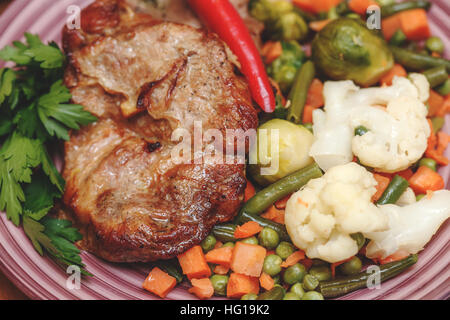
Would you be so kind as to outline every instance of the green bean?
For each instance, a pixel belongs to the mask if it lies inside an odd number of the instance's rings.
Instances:
[[[433,132],[436,133],[441,130],[445,123],[445,119],[442,117],[433,117],[431,120],[433,127]]]
[[[325,298],[331,298],[338,297],[362,288],[367,287],[368,281],[373,274],[366,271],[354,275],[345,277],[345,278],[321,282],[319,285],[319,290]],[[383,282],[396,276],[417,262],[418,258],[417,253],[402,260],[379,266],[379,274],[381,282]]]
[[[223,242],[233,242],[238,240],[233,236],[237,227],[235,224],[225,223],[223,224],[219,224],[214,226],[213,231],[214,236],[219,240]]]
[[[433,170],[433,171],[437,171],[437,165],[436,161],[430,158],[422,158],[419,162],[419,166],[425,166]]]
[[[217,242],[216,239],[213,235],[208,235],[201,243],[201,245],[202,249],[206,252],[212,250]]]
[[[183,275],[181,269],[177,260],[175,259],[171,259],[173,260],[159,260],[153,263],[153,266],[157,267],[163,271],[174,277],[176,279],[177,283],[181,283],[183,280]]]
[[[356,274],[360,272],[362,267],[362,263],[360,259],[356,256],[351,259],[351,260],[344,263],[338,267],[339,271],[345,275],[352,275]]]
[[[405,43],[407,39],[405,34],[403,33],[401,29],[398,29],[394,34],[389,41],[389,44],[396,46],[400,46]]]
[[[396,175],[391,181],[386,189],[383,193],[381,197],[377,202],[377,204],[381,205],[388,204],[393,204],[397,202],[397,201],[405,191],[408,188],[409,184],[407,180],[398,175]]]
[[[413,9],[421,8],[427,10],[431,7],[431,3],[429,1],[425,0],[417,0],[415,1],[410,1],[399,3],[395,3],[388,5],[382,6],[381,9],[381,14],[382,18],[385,18],[393,15],[400,12]]]
[[[264,227],[259,234],[258,239],[261,245],[266,248],[270,250],[274,249],[279,244],[280,238],[277,232],[271,228],[269,227]]]
[[[448,74],[446,69],[445,66],[439,66],[427,70],[423,72],[429,83],[432,88],[442,84],[448,80]]]
[[[278,285],[275,285],[272,289],[263,293],[258,296],[257,300],[282,300],[285,294],[285,292],[284,288]]]
[[[304,276],[302,286],[303,284],[303,288],[308,291],[312,291],[316,289],[319,284],[319,280],[317,278],[310,274],[308,274]]]
[[[322,172],[317,164],[312,164],[281,179],[258,192],[258,193],[245,203],[237,217],[236,222],[239,224],[247,221],[242,221],[242,213],[246,213],[252,215],[259,215],[267,209],[277,201],[292,193],[297,191],[312,179],[318,178],[322,176]]]
[[[281,269],[282,260],[278,255],[272,254],[265,257],[263,265],[263,271],[272,277],[278,275],[281,271],[282,267]]]
[[[438,58],[434,57],[424,54],[417,53],[409,50],[394,46],[389,46],[394,56],[394,59],[400,64],[407,68],[414,70],[424,70],[440,66],[445,66],[447,72],[450,72],[450,61],[446,59],[442,58]]]
[[[293,85],[289,94],[289,99],[291,103],[289,109],[288,108],[287,120],[291,121],[298,124],[301,122],[303,111],[306,101],[309,88],[315,75],[315,71],[314,64],[310,61],[305,62],[298,71],[294,81]]]
[[[425,45],[426,49],[431,52],[436,52],[440,54],[442,54],[444,50],[444,44],[442,40],[439,37],[433,36],[431,37],[430,37],[426,40]]]
[[[444,96],[450,94],[450,79],[447,79],[445,82],[436,88],[435,89],[438,93]]]

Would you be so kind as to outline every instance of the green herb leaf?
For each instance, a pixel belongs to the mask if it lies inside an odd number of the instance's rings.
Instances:
[[[1,104],[5,101],[6,97],[10,96],[12,92],[14,80],[16,79],[16,76],[13,70],[9,69],[0,69],[0,104]]]

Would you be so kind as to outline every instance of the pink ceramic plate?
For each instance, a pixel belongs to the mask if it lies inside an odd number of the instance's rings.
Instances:
[[[96,276],[82,279],[81,290],[66,290],[67,275],[51,260],[46,257],[42,257],[36,252],[23,232],[6,219],[6,215],[0,213],[0,268],[25,294],[34,299],[157,299],[154,295],[148,293],[141,288],[142,283],[149,271],[149,267],[142,264],[119,265],[105,262],[88,253],[83,253],[82,257],[88,271]],[[420,255],[419,262],[407,272],[383,284],[379,290],[361,290],[346,296],[342,299],[446,299],[450,294],[450,241],[450,221],[447,222]],[[0,48],[22,37],[25,31],[39,34],[44,41],[54,40],[59,41],[61,29],[67,18],[66,9],[73,4],[83,7],[93,0],[16,0],[0,18]],[[449,24],[450,2],[446,0],[435,0],[433,8],[430,13],[432,33],[446,40],[447,49],[450,49],[450,29]],[[168,299],[194,299],[184,288],[177,288],[168,295]],[[446,178],[447,188],[450,172],[450,167],[441,169],[441,174]],[[450,133],[450,116],[447,115],[445,131]],[[445,154],[450,158],[450,150]]]

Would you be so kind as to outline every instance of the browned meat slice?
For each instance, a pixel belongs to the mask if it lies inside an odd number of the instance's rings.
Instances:
[[[135,13],[121,1],[104,0],[96,2],[82,12],[82,30],[64,30],[63,43],[70,62],[67,68],[65,80],[72,93],[74,103],[81,104],[98,117],[99,121],[73,134],[66,144],[65,166],[63,175],[67,182],[64,202],[84,235],[81,247],[109,261],[122,262],[149,261],[174,257],[202,240],[216,223],[231,220],[242,203],[245,184],[244,164],[177,163],[171,153],[179,146],[171,138],[173,131],[181,128],[193,136],[194,122],[201,121],[203,130],[215,128],[224,134],[229,129],[249,130],[257,127],[257,114],[252,104],[245,80],[234,72],[234,66],[228,59],[224,45],[214,34],[188,26],[167,22],[157,22],[149,16]],[[202,153],[207,143],[201,141]]]

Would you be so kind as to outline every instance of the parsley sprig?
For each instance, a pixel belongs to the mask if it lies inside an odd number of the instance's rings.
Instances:
[[[82,126],[96,121],[95,117],[78,105],[69,103],[71,96],[70,92],[63,84],[62,79],[65,56],[54,41],[45,46],[38,36],[26,33],[24,42],[13,42],[13,46],[7,46],[0,51],[0,60],[13,62],[16,67],[0,69],[0,210],[6,212],[8,218],[17,226],[21,225],[37,251],[42,255],[45,251],[61,265],[77,265],[84,268],[78,249],[73,243],[81,239],[81,234],[72,226],[70,221],[51,218],[47,216],[56,199],[61,198],[64,191],[65,181],[59,173],[49,155],[47,147],[58,142],[58,139],[69,140],[69,129],[77,130]]]

